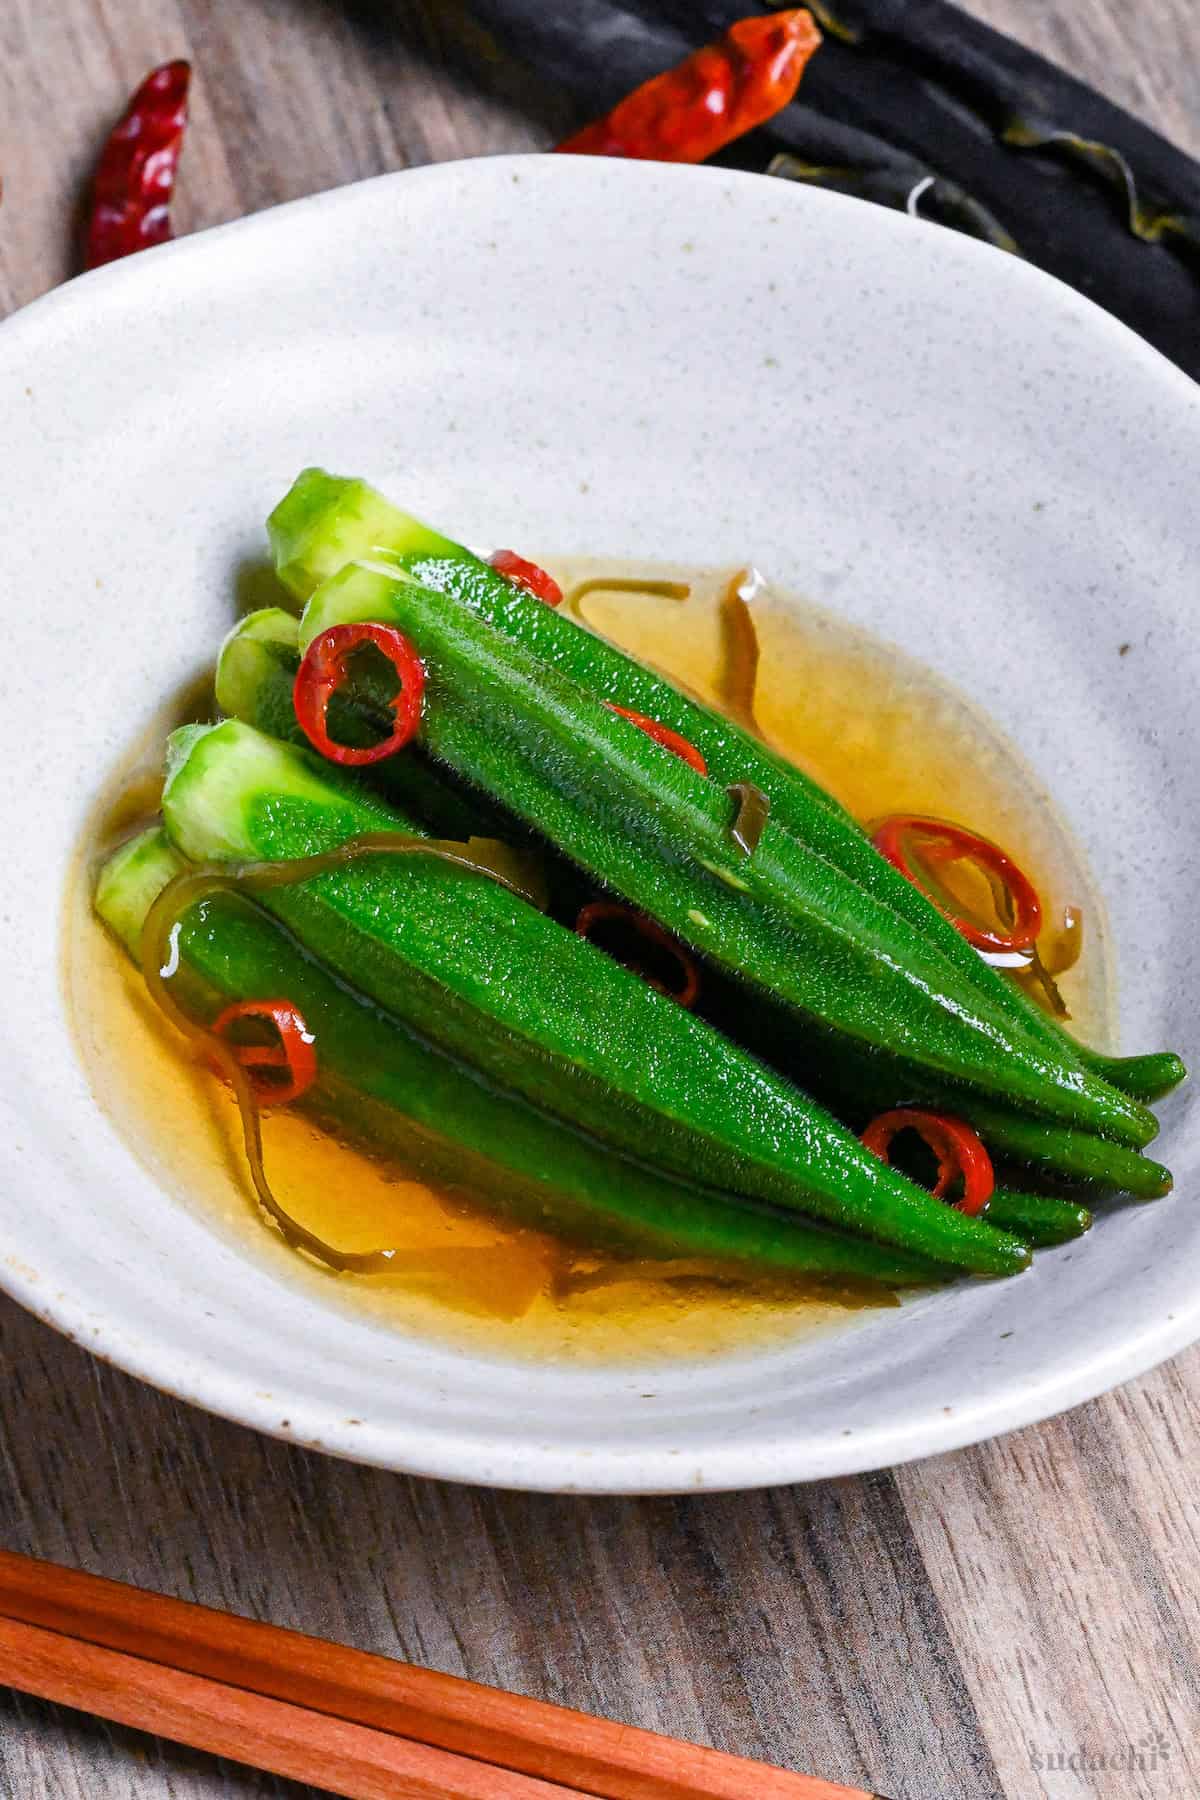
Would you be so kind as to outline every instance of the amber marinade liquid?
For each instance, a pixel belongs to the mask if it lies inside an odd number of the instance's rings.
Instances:
[[[113,778],[77,864],[68,911],[65,976],[83,1058],[97,1099],[164,1189],[163,1203],[197,1206],[223,1231],[323,1302],[367,1311],[410,1330],[507,1355],[594,1361],[701,1357],[761,1346],[829,1327],[868,1301],[860,1294],[833,1295],[799,1283],[754,1281],[692,1264],[655,1268],[581,1251],[496,1218],[321,1133],[284,1107],[264,1113],[264,1147],[272,1185],[289,1210],[320,1237],[350,1251],[398,1245],[411,1252],[404,1273],[382,1277],[331,1277],[284,1248],[249,1200],[236,1110],[230,1097],[150,1003],[140,976],[91,915],[90,894],[98,857],[156,810],[164,733],[183,718],[212,717],[209,696],[198,689],[162,717]],[[1069,904],[1083,908],[1085,951],[1060,984],[1081,1037],[1105,1044],[1109,1025],[1109,977],[1101,906],[1080,853],[1013,749],[970,704],[918,664],[822,611],[732,571],[586,559],[551,564],[580,619],[714,704],[748,715],[764,738],[825,784],[860,820],[900,811],[950,817],[1002,843],[1035,880],[1051,921]],[[754,619],[758,658],[751,693],[728,597],[738,584]]]

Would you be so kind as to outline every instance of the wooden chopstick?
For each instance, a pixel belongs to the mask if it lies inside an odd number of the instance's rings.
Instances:
[[[542,1800],[573,1793],[608,1800],[816,1800],[874,1800],[864,1791],[771,1767],[411,1665],[6,1552],[0,1552],[0,1682],[362,1800],[433,1794],[475,1800]],[[277,1759],[320,1754],[320,1772]]]
[[[567,1800],[571,1790],[471,1759],[88,1643],[9,1618],[0,1618],[0,1679],[26,1692],[357,1800]]]

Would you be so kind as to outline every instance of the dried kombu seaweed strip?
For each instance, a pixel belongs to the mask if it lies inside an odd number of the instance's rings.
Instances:
[[[1150,244],[1169,239],[1169,246],[1184,256],[1200,256],[1200,165],[1102,96],[1011,40],[968,18],[942,0],[922,0],[899,7],[894,0],[848,0],[844,10],[838,0],[840,36],[865,51],[892,56],[899,64],[934,80],[978,109],[1004,144],[1017,149],[1049,151],[1108,188],[1135,236]]]
[[[782,151],[769,164],[766,173],[868,200],[947,225],[1013,253],[1020,250],[1014,238],[989,211],[952,180],[932,173],[910,158],[898,155],[894,162],[868,166],[814,164]]]
[[[1002,131],[1011,120],[1026,119],[1039,130],[1053,129],[1085,142],[1100,142],[1125,160],[1153,195],[1196,222],[1200,215],[1200,165],[1149,127],[1083,83],[1010,38],[973,19],[943,0],[833,0],[834,6],[857,43],[873,49],[888,49],[974,99],[981,109],[991,109],[992,124]]]
[[[1200,252],[1200,220],[1152,201],[1148,184],[1140,183],[1125,154],[1111,145],[1082,137],[1078,133],[1014,118],[1005,127],[1001,138],[1006,145],[1021,149],[1053,150],[1082,165],[1116,188],[1127,209],[1128,226],[1133,234],[1147,243],[1158,243],[1168,234],[1179,239],[1180,253]]]
[[[468,12],[514,59],[532,65],[544,76],[559,83],[580,101],[580,120],[606,109],[650,76],[680,61],[703,41],[698,12],[683,27],[613,0],[576,0],[570,7],[547,5],[544,0],[468,0]],[[729,9],[726,24],[751,9],[743,6]]]

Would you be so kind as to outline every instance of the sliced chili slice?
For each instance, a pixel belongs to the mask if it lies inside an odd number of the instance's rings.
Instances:
[[[376,763],[398,752],[413,739],[419,727],[425,675],[423,664],[410,640],[396,628],[373,622],[336,624],[314,638],[303,658],[294,683],[293,704],[297,720],[312,746],[335,764],[358,766]],[[337,743],[329,736],[327,719],[331,698],[349,677],[349,658],[368,644],[382,653],[395,669],[400,686],[390,705],[396,719],[392,732],[377,744],[355,748]]]
[[[981,951],[1014,953],[1032,948],[1042,927],[1042,904],[1033,883],[1007,853],[989,840],[958,825],[930,817],[897,813],[883,820],[873,832],[873,844],[888,861],[946,915],[969,943]],[[952,911],[930,888],[913,867],[909,839],[930,862],[973,861],[992,882],[1000,882],[1011,903],[1012,923],[1003,929],[991,929]]]
[[[985,1209],[996,1185],[990,1155],[976,1132],[966,1122],[951,1115],[914,1108],[898,1108],[876,1116],[861,1134],[863,1146],[888,1163],[892,1141],[904,1131],[914,1130],[938,1159],[938,1179],[931,1192],[935,1199],[946,1199],[959,1177],[964,1187],[960,1198],[953,1203],[964,1214],[975,1217]]]
[[[603,702],[609,709],[636,726],[655,742],[681,759],[702,776],[708,776],[707,763],[700,751],[686,739],[667,726],[643,714],[607,701]]]
[[[491,565],[515,584],[523,588],[548,605],[555,608],[562,604],[564,596],[561,587],[546,570],[510,549],[501,549],[494,552],[489,559]]]
[[[255,1096],[261,1104],[287,1104],[301,1097],[315,1083],[318,1068],[314,1037],[300,1012],[286,999],[237,1001],[224,1009],[212,1024],[213,1035],[226,1039],[239,1064],[249,1072]],[[231,1028],[244,1021],[265,1023],[273,1028],[277,1041],[268,1043],[244,1042],[230,1037]],[[256,1071],[279,1071],[279,1079],[254,1075]]]
[[[578,914],[574,929],[581,937],[590,938],[594,926],[606,922],[619,922],[651,944],[665,950],[678,962],[683,974],[682,987],[672,990],[635,962],[619,958],[631,971],[640,975],[657,991],[666,995],[688,1010],[694,1005],[700,990],[700,977],[695,962],[679,942],[654,920],[620,903],[597,901],[584,906]]]

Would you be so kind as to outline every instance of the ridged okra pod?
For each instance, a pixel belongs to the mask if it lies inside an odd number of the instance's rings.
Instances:
[[[842,1036],[784,1019],[777,1009],[747,1008],[743,990],[709,972],[704,983],[704,1014],[730,1036],[775,1066],[855,1128],[903,1099],[961,1114],[980,1130],[992,1152],[1057,1176],[1156,1198],[1170,1189],[1169,1172],[1131,1149],[1091,1134],[992,1104],[937,1077],[921,1066],[867,1051]],[[305,742],[293,708],[293,684],[300,660],[298,622],[293,615],[274,608],[247,616],[227,637],[217,665],[217,699],[223,710],[291,743]],[[440,835],[461,837],[480,830],[504,837],[516,823],[496,809],[486,815],[487,799],[477,790],[455,788],[415,745],[375,765],[368,774],[381,793]],[[386,684],[374,692],[361,673],[337,693],[330,709],[332,733],[338,742],[368,743],[388,727]],[[580,880],[544,845],[552,891],[582,904]]]
[[[989,1273],[1014,1272],[1029,1255],[1022,1242],[941,1204],[866,1152],[856,1138],[784,1080],[585,941],[498,884],[429,856],[377,857],[263,895],[263,901],[315,956],[356,989],[501,1086],[633,1155],[702,1185],[782,1205],[948,1265]],[[272,740],[236,720],[213,727],[188,727],[173,736],[163,803],[165,823],[177,847],[192,860],[241,863],[319,855],[363,833],[413,830],[412,822],[304,753]]]
[[[283,995],[301,1012],[316,1040],[318,1081],[295,1103],[318,1122],[434,1182],[445,1182],[516,1221],[586,1245],[644,1257],[707,1258],[757,1272],[905,1286],[937,1280],[942,1272],[917,1258],[659,1174],[497,1089],[416,1035],[407,1025],[360,998],[302,951],[287,931],[249,897],[219,892],[187,911],[176,940],[176,996],[192,1018],[209,1022],[231,1001]],[[98,914],[136,959],[145,918],[160,893],[188,863],[156,827],[118,848],[102,869],[95,896]]]
[[[267,521],[280,582],[301,603],[350,561],[382,557],[410,570],[426,585],[448,593],[599,696],[655,718],[697,745],[718,783],[753,782],[770,796],[775,820],[924,931],[959,974],[1026,1031],[1141,1101],[1161,1097],[1186,1076],[1183,1063],[1172,1053],[1110,1058],[1080,1046],[1009,979],[983,962],[949,922],[875,850],[867,836],[821,786],[744,729],[689,696],[618,648],[533,598],[464,547],[396,507],[366,483],[311,468],[301,474]]]
[[[730,832],[735,806],[723,789],[662,748],[572,679],[462,606],[405,574],[351,564],[314,593],[301,622],[302,647],[334,625],[369,620],[397,627],[414,644],[427,672],[420,741],[434,756],[533,826],[572,860],[700,953],[780,1001],[860,1042],[905,1056],[985,1094],[999,1094],[1039,1114],[1140,1144],[1153,1133],[1152,1115],[1080,1067],[1062,1045],[1037,1043],[957,978],[921,930],[769,819],[753,854],[745,855]]]

